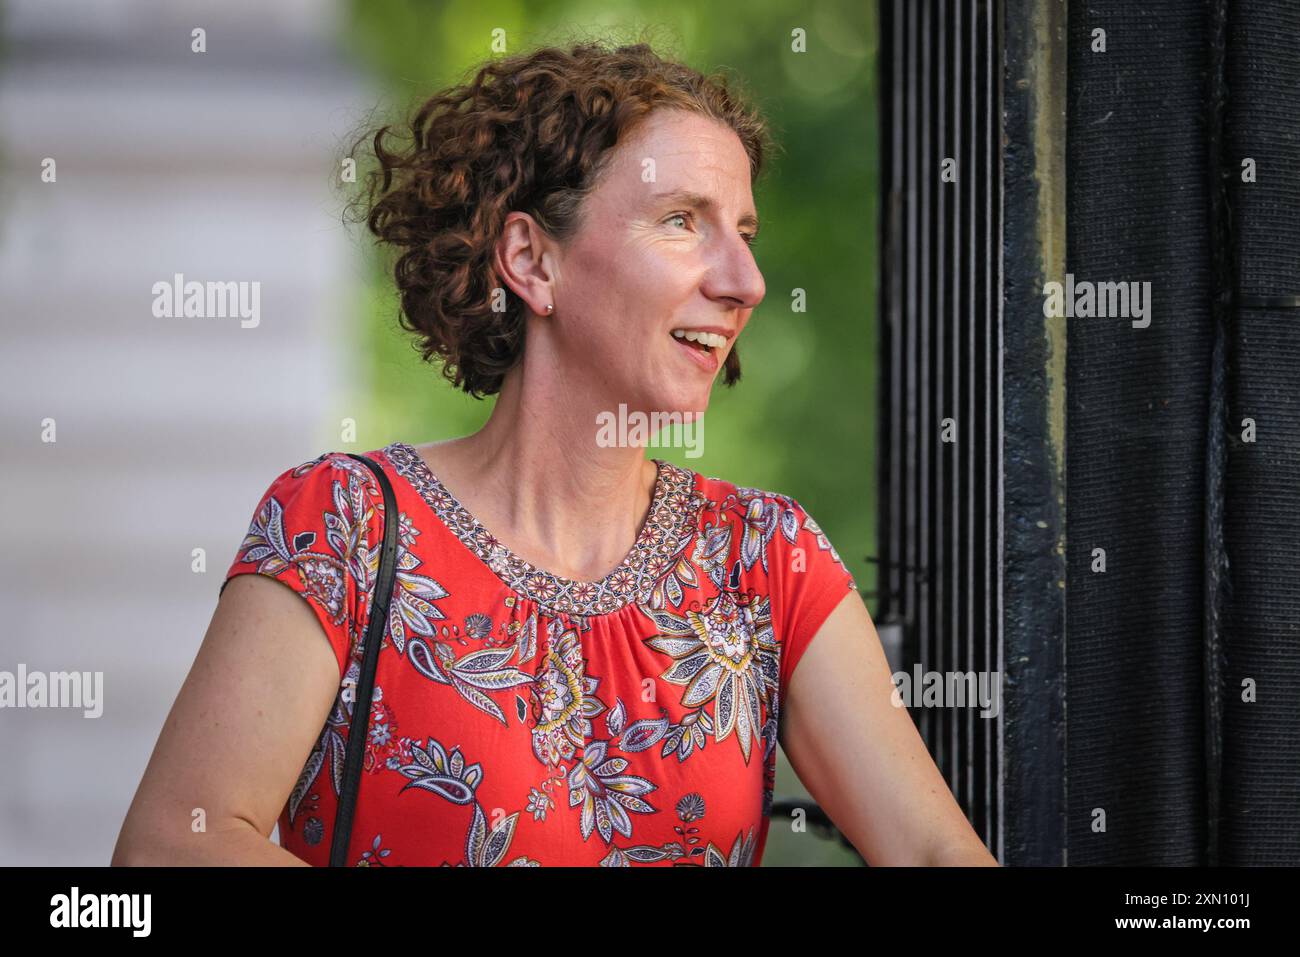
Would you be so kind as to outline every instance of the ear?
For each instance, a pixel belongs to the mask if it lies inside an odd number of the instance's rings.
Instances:
[[[497,276],[525,303],[526,307],[539,316],[548,316],[547,305],[554,303],[553,286],[558,276],[554,265],[555,244],[530,214],[516,211],[508,214],[500,237],[495,247],[493,261]]]

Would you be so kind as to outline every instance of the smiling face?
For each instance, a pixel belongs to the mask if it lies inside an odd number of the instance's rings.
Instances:
[[[556,347],[565,373],[592,377],[614,412],[621,401],[631,410],[704,413],[713,382],[766,289],[749,245],[757,229],[748,156],[738,136],[724,124],[705,116],[675,109],[659,109],[650,115],[619,145],[594,190],[585,199],[579,229],[563,245],[555,259]],[[693,340],[706,333],[707,351],[679,336],[685,330]]]

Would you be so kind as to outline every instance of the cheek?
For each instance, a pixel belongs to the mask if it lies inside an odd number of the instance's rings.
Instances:
[[[626,298],[636,280],[636,271],[632,266],[633,260],[632,251],[612,243],[589,241],[573,251],[566,266],[567,297],[584,307],[583,312],[596,324],[611,311],[618,308],[621,300]]]
[[[629,327],[643,316],[665,318],[690,296],[690,266],[666,248],[628,243],[618,246],[591,243],[573,251],[568,272],[569,298],[585,317],[590,332],[599,334],[598,330],[607,329],[626,339]]]
[[[668,334],[664,328],[671,317],[686,315],[697,281],[683,246],[654,242],[653,236],[601,242],[590,239],[572,250],[565,265],[565,297],[582,319],[581,324],[572,326],[571,347],[586,363],[626,372],[645,365],[647,349],[653,340]]]

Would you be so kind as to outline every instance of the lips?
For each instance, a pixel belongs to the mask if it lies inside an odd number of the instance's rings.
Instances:
[[[722,351],[718,348],[706,350],[701,348],[682,339],[670,336],[674,343],[674,348],[686,354],[687,358],[702,370],[711,373],[716,372],[720,364],[718,352]]]

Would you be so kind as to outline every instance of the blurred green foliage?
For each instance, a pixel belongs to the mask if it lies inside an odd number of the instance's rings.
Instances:
[[[504,30],[507,52],[593,39],[609,42],[648,42],[660,53],[707,73],[722,69],[761,108],[778,145],[754,191],[764,231],[754,251],[768,290],[739,343],[744,375],[734,389],[716,385],[707,415],[703,456],[688,459],[681,448],[651,446],[649,454],[728,481],[793,495],[819,521],[865,592],[876,588],[875,566],[865,560],[875,549],[874,411],[875,407],[877,189],[875,27],[872,5],[857,0],[821,0],[806,7],[781,0],[716,3],[673,0],[483,0],[431,3],[402,0],[353,0],[342,35],[347,51],[379,87],[378,121],[397,119],[436,90],[467,78],[493,53],[494,30]],[[438,369],[423,363],[396,322],[397,304],[386,262],[376,253],[361,310],[368,320],[359,447],[375,448],[397,438],[415,444],[472,433],[487,419],[493,400],[476,401],[449,386]],[[773,820],[765,864],[854,863],[851,854]],[[803,792],[783,759],[777,797]],[[791,309],[795,289],[806,292],[806,312]],[[793,30],[806,35],[806,52],[792,52]]]

